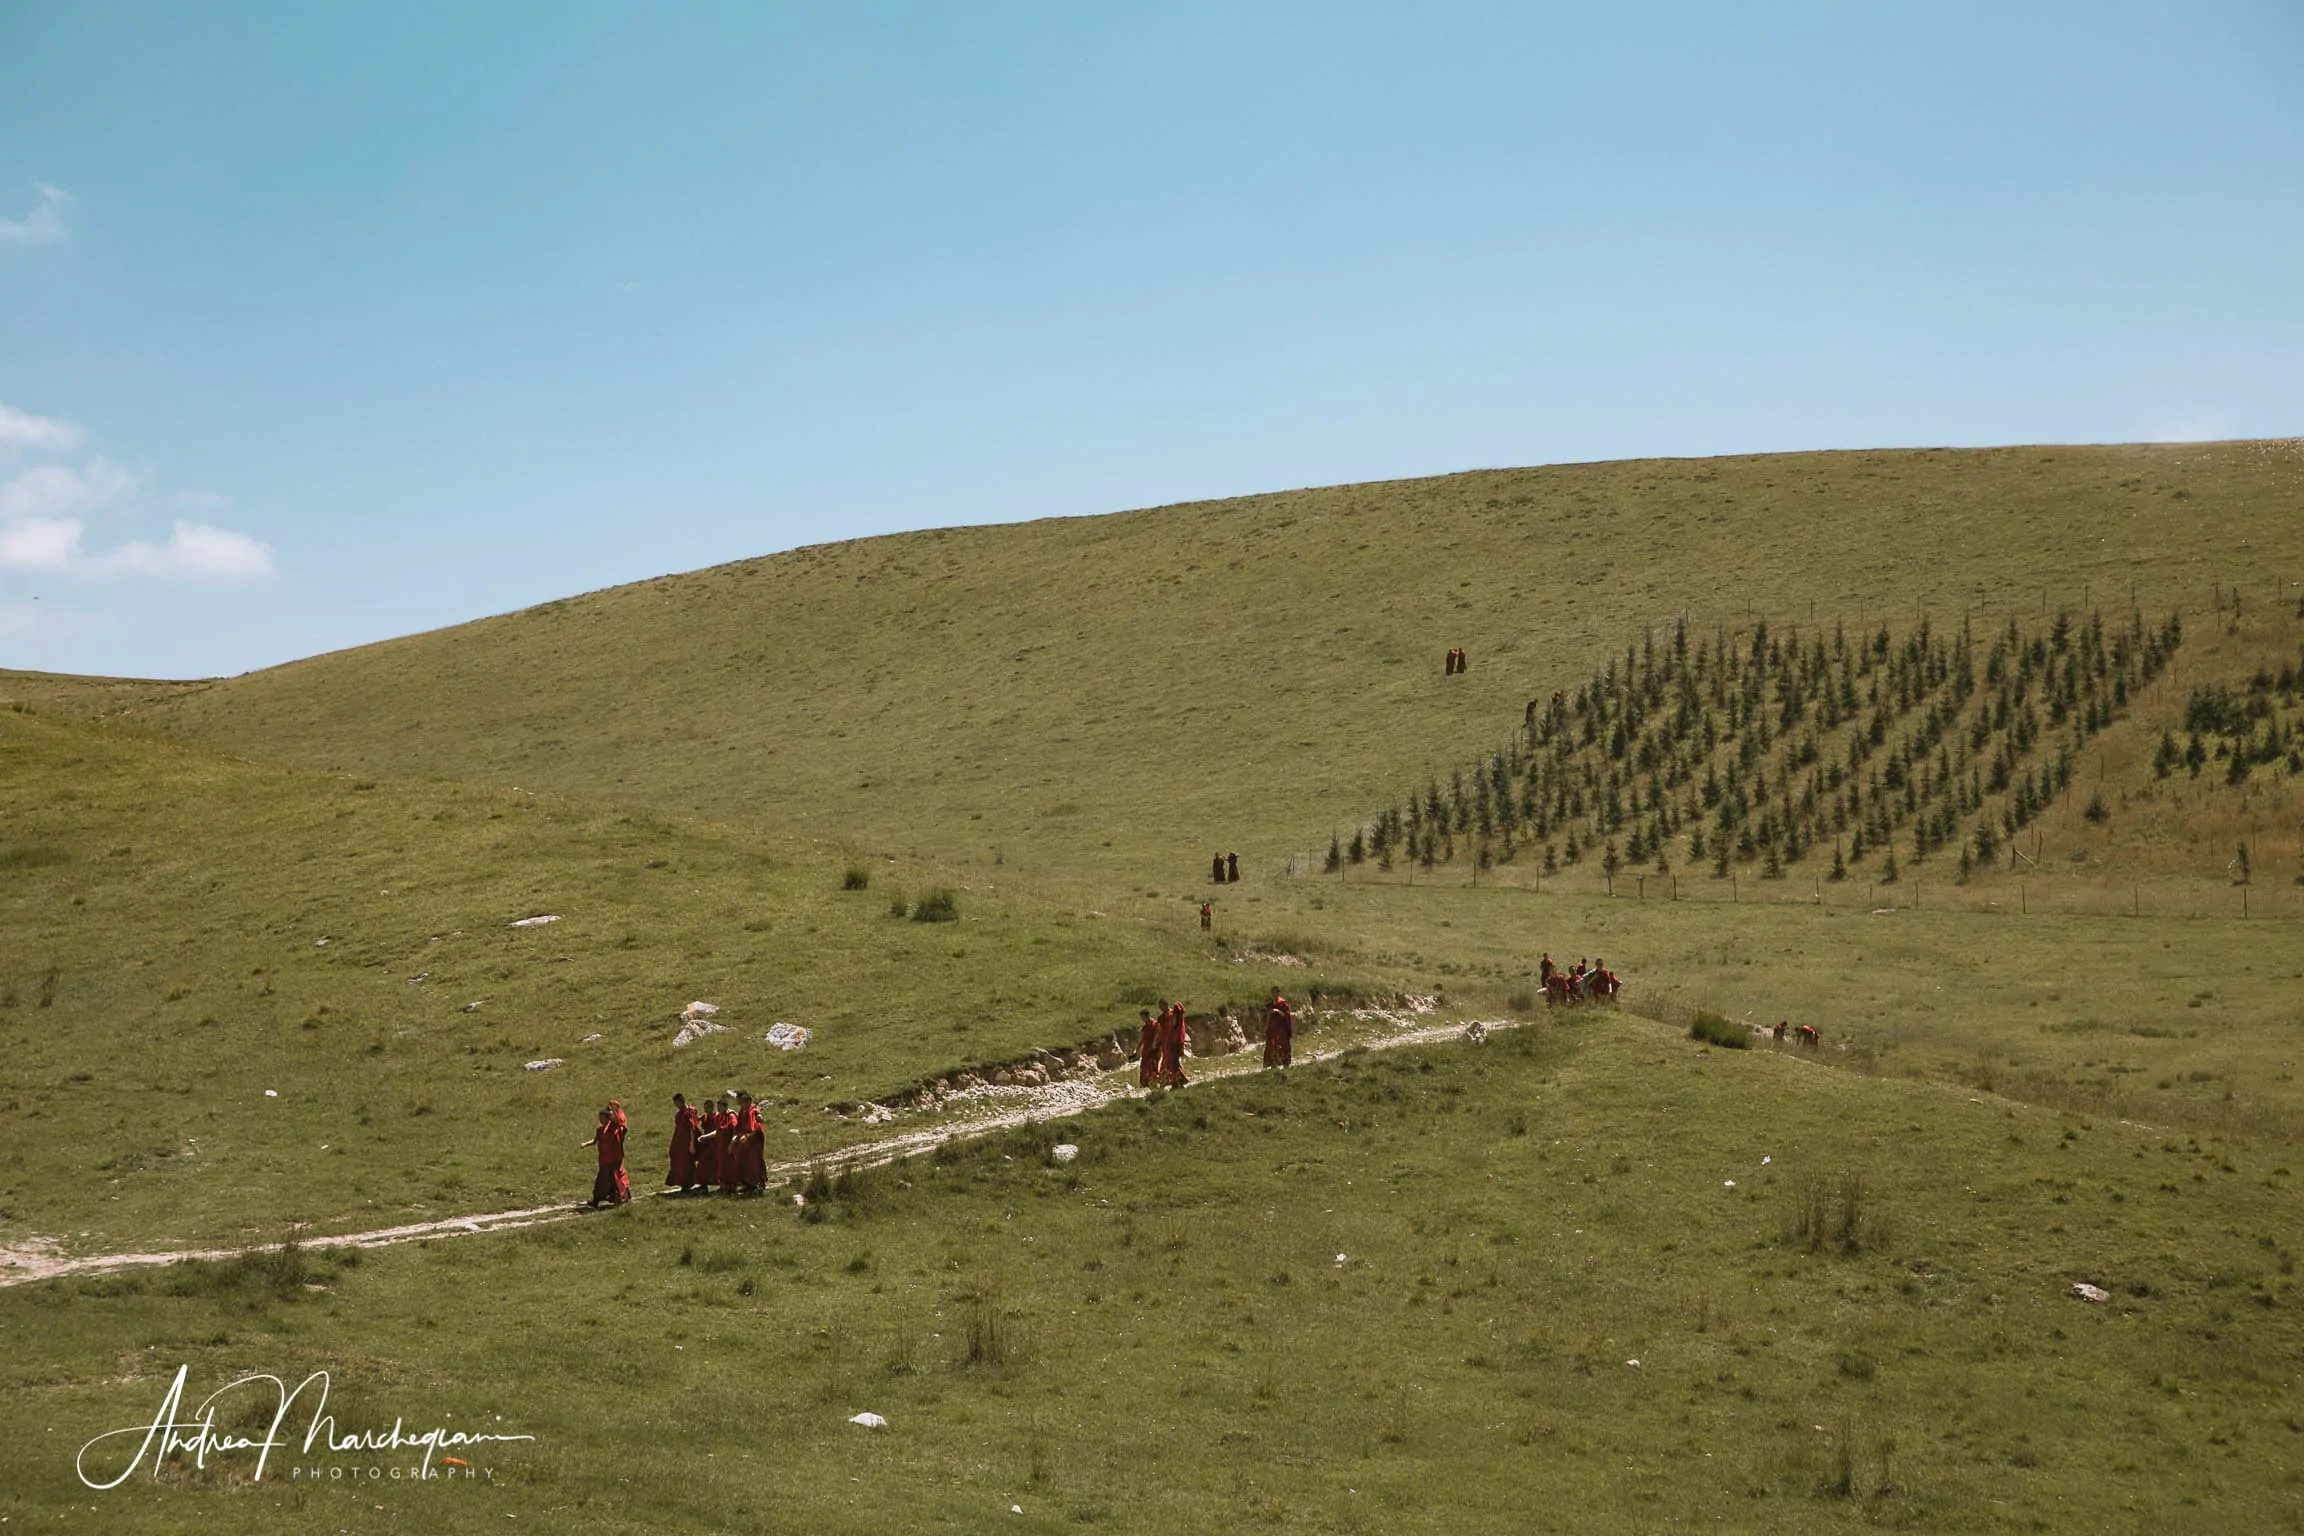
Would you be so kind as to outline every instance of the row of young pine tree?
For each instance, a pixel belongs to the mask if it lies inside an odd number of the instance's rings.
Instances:
[[[1685,620],[1660,644],[1653,631],[1574,690],[1530,701],[1510,744],[1385,808],[1329,850],[1327,868],[1405,860],[1430,868],[1468,855],[1480,866],[1536,858],[1547,875],[1593,858],[1603,870],[1705,868],[1722,879],[1746,866],[1772,879],[1813,858],[1837,881],[1877,858],[1877,879],[1895,881],[1904,862],[1954,855],[1962,874],[1997,851],[2071,786],[2085,742],[2124,715],[2135,693],[2159,675],[2183,639],[2178,616],[2149,627],[2139,613],[2113,629],[2097,611],[2027,628],[2014,619],[1982,641],[1967,620],[1948,635],[1925,619],[1900,637],[1885,626],[1852,641],[1841,626],[1691,637]]]

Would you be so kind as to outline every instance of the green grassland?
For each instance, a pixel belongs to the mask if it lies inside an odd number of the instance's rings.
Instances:
[[[658,1201],[520,1232],[0,1288],[0,1511],[11,1529],[600,1529],[663,1517],[713,1529],[2224,1530],[2304,1529],[2294,1174],[2304,1135],[2304,786],[2277,754],[2242,774],[2159,761],[2196,699],[2304,655],[2304,448],[2251,445],[1844,454],[1503,471],[830,546],[633,586],[233,679],[184,684],[0,674],[0,1243],[57,1237],[69,1253],[261,1243],[581,1197],[593,1107],[613,1094],[635,1109],[635,1186],[657,1176],[666,1094],[746,1087],[769,1101],[771,1158],[827,1153],[871,1133],[832,1111],[946,1072],[1129,1027],[1139,1001],[1246,1002],[1267,989],[1439,993],[1442,1017],[1524,1020],[1513,1032],[1212,1082],[1061,1123],[1079,1161],[1053,1164],[1049,1125],[762,1201]],[[1671,873],[1514,857],[1320,861],[1387,804],[1514,750],[1528,700],[1576,689],[1649,636],[1870,635],[2034,633],[2094,613],[2182,618],[2183,644],[2088,737],[2016,841],[1960,876],[1954,843],[1826,879],[1828,822],[1776,880],[1666,847]],[[210,1388],[240,1371],[335,1372],[340,1413],[503,1415],[540,1440],[492,1454],[493,1487],[249,1487],[229,1470],[88,1494],[69,1453],[150,1408],[183,1362]],[[1538,950],[1604,958],[1630,983],[1625,1010],[1546,1015],[1530,989]],[[1693,1009],[1821,1026],[1822,1052],[1708,1050],[1685,1035]],[[682,1003],[718,1002],[731,1032],[672,1048]],[[958,923],[896,918],[890,897],[952,889]],[[2006,790],[1959,811],[1961,837],[2010,811]],[[1203,884],[1215,848],[1242,853],[1241,886]],[[781,1019],[816,1031],[790,1055],[759,1038]]]
[[[516,1235],[387,1251],[283,1274],[235,1268],[62,1283],[0,1294],[10,1346],[0,1426],[16,1448],[71,1447],[149,1411],[180,1362],[210,1388],[241,1372],[333,1371],[343,1421],[444,1414],[539,1437],[481,1454],[495,1485],[246,1486],[244,1467],[135,1480],[108,1505],[110,1530],[483,1530],[540,1521],[574,1532],[660,1522],[743,1530],[1962,1530],[2282,1531],[2304,1519],[2304,1432],[2293,1376],[2300,1336],[2289,1156],[1820,1069],[1787,1053],[1713,1051],[1628,1017],[1233,1080],[1061,1126],[1080,1158],[1053,1164],[1047,1127],[868,1174],[792,1206],[659,1202]],[[91,1496],[19,1476],[6,1509],[27,1530],[85,1522]],[[865,1410],[890,1420],[877,1434],[845,1422]]]

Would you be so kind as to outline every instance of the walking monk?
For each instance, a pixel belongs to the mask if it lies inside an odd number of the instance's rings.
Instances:
[[[765,1187],[764,1124],[756,1103],[748,1092],[739,1092],[740,1107],[738,1117],[736,1182],[745,1194],[759,1194]]]
[[[698,1130],[698,1114],[686,1101],[683,1094],[677,1092],[671,1097],[676,1109],[670,1147],[669,1169],[665,1183],[685,1193],[695,1182],[696,1142]]]
[[[699,1191],[708,1192],[718,1183],[718,1167],[722,1152],[722,1141],[717,1132],[718,1099],[707,1100],[699,1116],[693,1170],[695,1185]]]
[[[735,1100],[729,1096],[715,1101],[719,1108],[714,1118],[716,1157],[714,1172],[716,1185],[723,1194],[735,1189],[739,1173],[740,1151],[739,1118],[735,1112]]]
[[[624,1166],[624,1126],[615,1118],[615,1109],[611,1107],[599,1111],[598,1126],[593,1137],[580,1145],[597,1148],[598,1166],[589,1208],[596,1209],[603,1204],[624,1204],[630,1199],[629,1182]]]
[[[1275,989],[1265,1017],[1264,1068],[1287,1067],[1292,1063],[1293,1013],[1292,1007],[1281,992]]]
[[[1159,1081],[1170,1087],[1184,1086],[1189,1080],[1182,1071],[1181,1063],[1187,1041],[1187,1014],[1184,1004],[1177,1002],[1168,1006],[1163,1015],[1159,1035],[1159,1065],[1157,1075]]]
[[[1156,1023],[1149,1009],[1140,1011],[1141,1022],[1138,1046],[1139,1086],[1148,1089],[1155,1084],[1163,1026]],[[1162,1004],[1162,1019],[1166,1018],[1166,1003]]]

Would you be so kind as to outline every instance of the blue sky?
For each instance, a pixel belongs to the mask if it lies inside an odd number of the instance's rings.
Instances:
[[[829,539],[1493,465],[1868,445],[2294,435],[2304,422],[2304,8],[2266,3],[1399,5],[153,5],[12,0],[0,5],[0,665],[163,676],[233,672],[637,578]]]

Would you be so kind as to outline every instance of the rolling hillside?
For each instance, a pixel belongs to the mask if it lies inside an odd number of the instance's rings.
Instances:
[[[2277,444],[1879,452],[1567,466],[1296,492],[1098,517],[905,535],[809,549],[572,598],[516,613],[155,696],[109,689],[113,711],[234,754],[314,768],[524,786],[709,818],[776,822],[957,862],[998,860],[1142,879],[1191,879],[1218,847],[1267,872],[1371,811],[1370,796],[1446,768],[1517,720],[1527,697],[1575,685],[1648,625],[1845,620],[1854,629],[1933,612],[1946,622],[2099,603],[2199,610],[2236,587],[2251,613],[2292,603],[2304,570],[2304,446]],[[1442,652],[1466,647],[1472,670],[1443,680]]]

